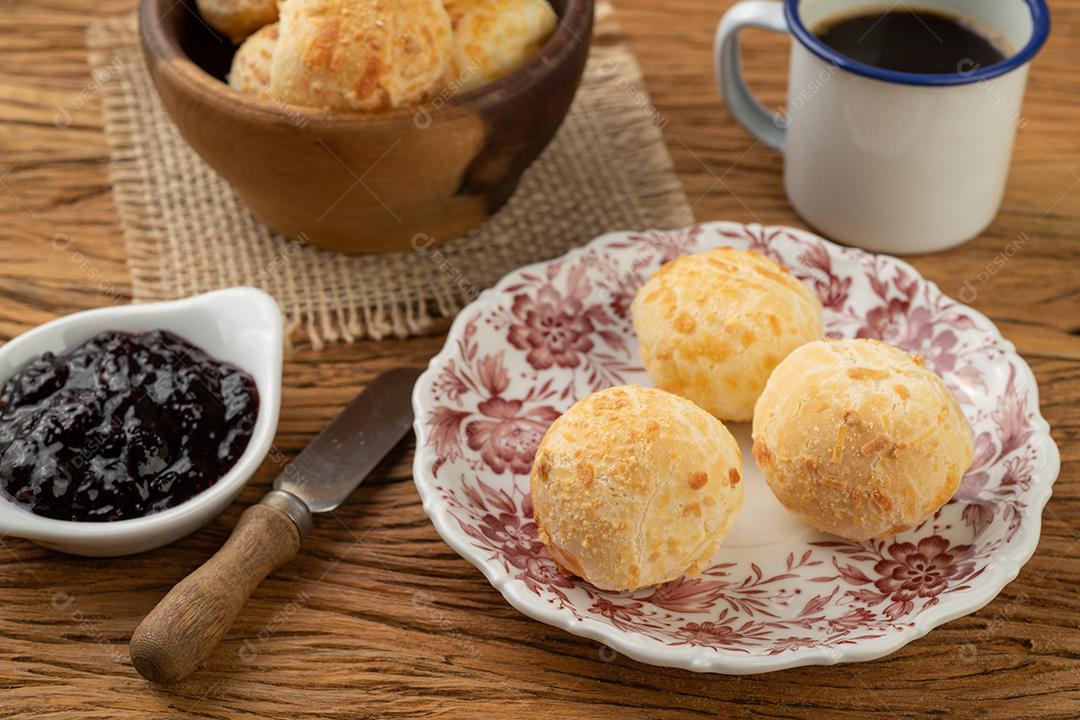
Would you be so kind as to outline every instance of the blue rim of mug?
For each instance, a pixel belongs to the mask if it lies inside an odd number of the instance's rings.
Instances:
[[[1015,53],[1000,62],[966,72],[938,74],[911,73],[885,69],[857,61],[829,47],[806,28],[798,11],[800,0],[784,0],[784,10],[786,21],[794,36],[810,51],[831,65],[873,79],[888,82],[920,86],[949,86],[975,83],[1002,75],[1022,66],[1034,57],[1046,41],[1050,27],[1049,10],[1044,0],[1024,0],[1029,10],[1033,24],[1032,34],[1027,43]]]

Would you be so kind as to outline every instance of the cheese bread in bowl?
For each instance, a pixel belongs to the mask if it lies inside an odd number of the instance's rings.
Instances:
[[[448,96],[474,90],[504,77],[534,56],[553,33],[559,19],[548,0],[317,0],[289,0],[281,5],[281,41],[270,42],[266,24],[239,47],[228,82],[237,91],[286,103],[321,108],[366,111],[412,106],[441,93]],[[253,1],[202,0],[200,7],[217,19],[226,6],[236,14]],[[232,34],[233,38],[243,37],[260,26],[244,26],[242,34]],[[272,15],[263,14],[260,19],[275,21],[279,14],[275,5]],[[259,70],[254,76],[244,70]]]
[[[258,219],[287,238],[302,236],[313,246],[354,253],[401,252],[458,237],[492,217],[513,194],[523,173],[549,143],[565,117],[582,76],[592,35],[593,0],[550,0],[558,21],[548,39],[524,62],[496,80],[463,93],[444,86],[452,53],[449,15],[438,0],[290,0],[282,2],[276,49],[271,50],[269,90],[262,92],[264,36],[245,49],[234,64],[234,49],[206,26],[192,0],[141,0],[140,35],[147,66],[162,104],[185,140],[226,180]],[[326,15],[333,6],[349,10],[334,19]]]
[[[233,42],[238,43],[251,34],[263,27],[276,21],[278,16],[278,0],[197,0],[196,4],[200,14],[207,24],[220,33],[230,38]]]
[[[793,351],[775,369],[758,401],[753,420],[753,454],[769,486],[786,508],[817,529],[854,541],[888,537],[923,522],[947,502],[956,491],[973,458],[972,430],[951,392],[935,373],[924,366],[921,358],[876,340],[853,339],[811,342]]]
[[[536,53],[552,34],[558,21],[556,14],[547,0],[443,0],[453,28],[452,50],[445,85],[455,92],[464,92],[475,89],[502,77],[520,66]]]
[[[804,343],[823,337],[823,307],[817,298],[781,265],[759,253],[725,247],[702,253],[680,257],[662,266],[638,291],[631,307],[633,326],[639,341],[641,361],[656,386],[687,398],[722,420],[748,421],[753,417],[754,405],[773,369],[788,353]]]
[[[561,568],[605,590],[630,590],[659,584],[689,574],[696,574],[706,565],[729,530],[743,502],[742,459],[738,444],[722,423],[687,400],[661,390],[636,386],[618,386],[593,393],[579,400],[551,426],[539,446],[532,469],[530,489],[539,536]]]
[[[451,29],[449,16],[440,0],[289,0],[281,5],[280,36],[271,67],[271,96],[282,102],[321,108],[368,111],[416,105],[431,96],[445,75],[451,53]]]
[[[235,53],[227,80],[231,87],[243,93],[259,97],[270,98],[270,67],[273,53],[278,41],[279,33],[279,23],[273,23],[260,29],[245,40]]]

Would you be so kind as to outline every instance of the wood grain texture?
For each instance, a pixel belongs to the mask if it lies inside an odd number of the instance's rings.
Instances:
[[[410,251],[418,236],[450,241],[485,221],[510,198],[524,169],[541,153],[562,123],[583,73],[592,34],[593,0],[553,0],[561,21],[549,42],[520,71],[495,81],[489,92],[450,97],[444,93],[420,108],[403,108],[374,114],[329,112],[286,105],[279,100],[241,96],[207,72],[223,77],[231,62],[231,45],[215,33],[195,14],[195,0],[142,0],[139,17],[142,43],[161,102],[187,141],[215,171],[231,183],[256,216],[287,237],[303,237],[314,245],[350,252]],[[377,191],[349,193],[327,208],[326,200],[357,184]]]
[[[135,625],[173,585],[219,549],[242,511],[266,492],[281,460],[294,456],[380,369],[424,362],[441,348],[442,336],[334,347],[319,353],[301,349],[287,361],[282,416],[274,454],[231,509],[202,530],[162,550],[119,560],[75,559],[4,537],[0,552],[0,718],[437,717],[665,718],[697,717],[844,718],[936,716],[1073,718],[1080,714],[1080,256],[1080,76],[1080,0],[1052,2],[1054,28],[1049,43],[1033,65],[1005,203],[994,224],[979,238],[956,250],[910,261],[952,296],[972,282],[975,307],[990,316],[1031,364],[1041,385],[1043,411],[1064,454],[1062,472],[1044,516],[1043,534],[1035,556],[996,600],[976,614],[949,623],[887,658],[865,664],[797,669],[760,676],[721,677],[642,665],[521,615],[438,538],[423,512],[410,478],[411,444],[406,440],[335,515],[319,518],[296,559],[271,575],[253,595],[244,614],[200,672],[173,688],[158,689],[135,674],[125,647]],[[64,313],[129,299],[124,252],[111,200],[98,97],[86,66],[83,33],[89,14],[128,13],[134,0],[7,0],[0,23],[0,339]],[[713,86],[711,67],[711,33],[728,0],[620,0],[618,14],[645,71],[676,165],[699,218],[802,225],[785,201],[780,184],[781,157],[749,139],[724,110]],[[752,86],[775,108],[784,104],[787,40],[752,30],[744,38],[744,64]],[[1028,240],[1004,266],[991,275],[993,261],[1022,232]]]
[[[142,676],[156,683],[175,683],[189,676],[214,650],[231,627],[249,597],[268,574],[293,558],[300,547],[301,536],[299,528],[284,511],[260,502],[244,510],[227,542],[205,563],[171,589],[134,630],[130,644],[130,654],[133,665]]]

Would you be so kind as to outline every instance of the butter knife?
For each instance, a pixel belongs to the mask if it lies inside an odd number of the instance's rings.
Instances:
[[[190,674],[214,649],[232,625],[248,597],[268,574],[295,556],[303,538],[312,525],[312,513],[327,513],[338,507],[412,426],[411,392],[421,369],[401,368],[379,374],[277,477],[271,491],[244,512],[226,543],[208,561],[176,585],[140,623],[131,637],[130,654],[135,670],[153,683],[175,683]]]

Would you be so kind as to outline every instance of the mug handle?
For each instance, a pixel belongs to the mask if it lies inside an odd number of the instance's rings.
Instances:
[[[784,152],[786,122],[783,115],[773,112],[760,103],[751,93],[740,70],[738,34],[745,27],[755,27],[778,32],[790,32],[784,14],[783,3],[772,0],[743,0],[730,8],[719,21],[714,44],[714,60],[716,80],[726,106],[735,119],[759,140],[779,151]]]

